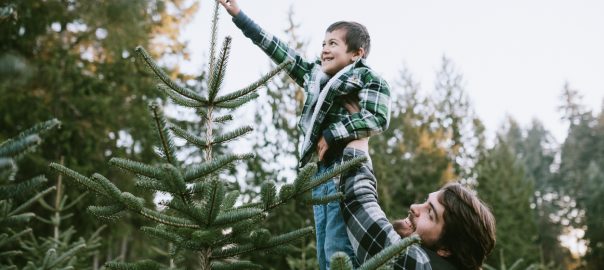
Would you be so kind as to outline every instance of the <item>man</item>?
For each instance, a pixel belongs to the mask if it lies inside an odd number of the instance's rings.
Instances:
[[[480,269],[485,258],[493,249],[495,242],[495,219],[487,206],[469,190],[456,183],[449,184],[430,194],[425,202],[411,205],[407,218],[390,223],[377,202],[376,181],[370,160],[367,154],[368,140],[357,140],[350,142],[344,152],[344,159],[349,160],[358,156],[366,156],[367,160],[360,168],[344,173],[339,186],[345,197],[341,204],[342,212],[348,230],[348,234],[356,254],[356,258],[361,264],[388,246],[412,234],[418,234],[422,241],[421,246],[415,245],[409,248],[396,259],[394,269],[428,269]]]

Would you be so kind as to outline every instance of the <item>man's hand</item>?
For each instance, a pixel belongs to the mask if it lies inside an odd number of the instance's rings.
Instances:
[[[359,103],[360,102],[358,98],[359,97],[357,97],[353,95],[347,95],[349,96],[344,96],[343,99],[342,104],[347,111],[351,114],[353,114],[359,112],[360,112],[361,109]]]
[[[318,142],[317,147],[317,151],[320,162],[321,161],[323,160],[323,157],[327,150],[328,150],[329,146],[327,142],[323,136],[321,136]]]
[[[240,11],[240,8],[238,7],[237,0],[217,0],[226,10],[230,15],[234,17],[238,15]]]

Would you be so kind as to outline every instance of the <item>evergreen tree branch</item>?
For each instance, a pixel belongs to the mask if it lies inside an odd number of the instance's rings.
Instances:
[[[74,180],[78,184],[87,188],[102,196],[109,197],[109,195],[105,192],[103,187],[94,181],[64,166],[53,162],[49,166],[60,173],[69,177]]]
[[[220,55],[216,64],[213,69],[211,74],[210,72],[211,78],[208,85],[208,99],[212,104],[216,103],[215,98],[222,85],[230,51],[231,40],[232,40],[230,36],[226,36],[224,40]]]
[[[322,184],[328,181],[332,178],[358,165],[367,159],[365,157],[357,157],[352,159],[341,164],[337,165],[332,169],[320,175],[314,177],[305,187],[298,190],[287,192],[291,194],[284,194],[281,199],[273,202],[269,205],[264,207],[264,211],[268,212],[288,202],[291,198],[298,197],[305,193]],[[308,171],[311,171],[315,169],[309,168]],[[312,166],[311,164],[306,166]]]
[[[51,187],[50,187],[45,190],[41,192],[39,192],[33,197],[24,203],[23,203],[16,208],[12,211],[8,213],[9,216],[14,214],[19,213],[25,209],[38,200],[54,190],[55,190],[55,186]],[[38,177],[42,177],[44,176],[40,176]],[[45,177],[44,180],[46,180]]]
[[[51,269],[55,267],[57,265],[64,262],[65,260],[69,259],[86,247],[86,244],[82,243],[82,244],[77,245],[66,251],[61,254],[61,256],[57,257],[52,261],[48,264],[47,269]]]
[[[215,58],[216,51],[215,53],[217,42],[217,31],[219,15],[219,5],[218,1],[215,1],[212,23],[211,28],[210,50],[209,61],[209,73],[207,74],[214,74],[215,65],[216,57]],[[209,76],[209,82],[210,84],[213,78],[211,77],[213,76]]]
[[[70,203],[62,208],[63,210],[63,211],[71,209],[73,207],[87,195],[88,195],[89,192],[87,191],[79,195],[76,199],[72,200],[71,201]]]
[[[312,227],[308,227],[300,229],[294,231],[277,236],[271,238],[271,239],[260,245],[247,244],[239,245],[234,247],[223,249],[217,249],[213,250],[212,254],[212,258],[217,259],[222,259],[237,256],[251,252],[256,251],[270,249],[286,244],[290,243],[308,235],[313,233]]]
[[[361,157],[356,157],[350,160],[337,165],[332,169],[314,177],[308,184],[305,188],[301,189],[300,192],[305,192],[309,191],[318,186],[328,181],[332,178],[345,172],[354,167],[359,166],[362,162],[366,161],[366,157],[360,156]]]
[[[141,188],[146,189],[152,191],[159,191],[172,192],[172,190],[167,186],[159,181],[160,180],[149,178],[141,175],[137,175],[138,179],[135,182],[135,186]]]
[[[229,101],[225,101],[218,103],[214,105],[219,108],[231,109],[235,109],[248,102],[258,97],[258,95],[255,91],[251,93],[246,95]]]
[[[150,106],[152,110],[156,126],[158,130],[159,140],[162,147],[164,156],[168,163],[172,164],[178,168],[178,163],[175,157],[175,149],[171,134],[169,131],[169,126],[162,113],[160,105],[156,103],[152,103]]]
[[[169,242],[175,243],[184,241],[184,238],[179,235],[179,234],[172,232],[169,231],[162,228],[144,226],[140,228],[140,230],[150,236],[161,240],[165,240]]]
[[[261,86],[267,83],[270,79],[276,75],[281,71],[292,64],[293,64],[293,61],[289,60],[282,63],[256,81],[242,89],[233,92],[223,96],[218,97],[213,101],[216,103],[221,103],[234,100],[238,98],[242,97],[254,91]]]
[[[228,121],[232,121],[233,119],[232,115],[230,114],[226,114],[228,115],[219,116],[221,117],[216,117],[214,120],[215,123],[224,123]]]
[[[248,261],[236,261],[232,262],[228,262],[230,263],[222,262],[212,262],[211,269],[214,270],[228,270],[249,269],[263,269],[263,267],[259,265],[252,263]]]
[[[208,147],[208,143],[207,140],[195,135],[175,125],[171,125],[170,128],[174,133],[176,135],[186,140],[190,143],[202,149]]]
[[[264,212],[263,210],[258,208],[241,208],[243,209],[238,209],[226,212],[221,214],[217,216],[212,225],[216,226],[220,226],[239,222],[256,216]]]
[[[353,270],[353,266],[352,262],[350,258],[346,253],[342,252],[336,252],[331,256],[330,261],[330,269],[337,270]]]
[[[302,168],[299,172],[296,178],[293,183],[294,183],[294,190],[297,192],[304,191],[309,184],[311,177],[317,173],[318,167],[316,163],[310,163]]]
[[[154,261],[150,260],[143,260],[133,263],[128,263],[113,261],[105,263],[105,267],[115,270],[153,270],[168,269],[170,268],[166,266]]]
[[[213,179],[208,183],[204,193],[204,197],[206,202],[205,206],[203,209],[203,214],[205,218],[205,224],[212,224],[215,220],[219,213],[221,204],[225,194],[224,189],[224,185],[221,181]]]
[[[151,70],[157,75],[160,80],[173,90],[186,97],[197,101],[203,103],[207,103],[207,100],[192,90],[185,87],[180,86],[172,80],[169,77],[162,69],[152,58],[146,51],[143,47],[139,46],[135,48],[135,50]]]
[[[19,140],[23,138],[28,137],[32,135],[42,136],[43,135],[55,127],[60,126],[61,122],[55,118],[52,119],[44,122],[38,123],[26,130],[21,132],[21,133],[14,138],[8,140],[4,142],[0,143],[0,148],[6,143],[10,142],[11,141]],[[1,153],[0,156],[2,156]]]
[[[382,266],[395,256],[399,254],[412,245],[421,242],[419,235],[412,235],[401,240],[387,247],[361,265],[357,270],[371,270],[376,269]]]
[[[109,160],[109,164],[116,167],[120,168],[133,173],[139,175],[154,179],[160,179],[163,173],[160,169],[153,166],[148,165],[144,163],[122,158],[114,157]]]
[[[20,226],[29,222],[35,215],[34,213],[28,212],[29,213],[25,213],[12,215],[0,220],[0,226],[5,227],[3,226],[9,227]]]
[[[88,207],[88,211],[92,214],[98,217],[100,217],[110,219],[127,208],[124,205],[120,204],[111,204],[113,205],[99,206],[90,206]]]
[[[221,169],[225,166],[237,160],[242,160],[252,158],[255,156],[251,154],[236,155],[234,154],[229,154],[217,158],[211,161],[191,166],[185,170],[184,178],[186,182],[191,182],[210,174],[215,173]]]
[[[177,168],[170,164],[162,164],[160,166],[163,173],[162,177],[160,179],[163,183],[165,185],[172,188],[174,193],[182,197],[183,201],[187,202],[189,199],[184,197],[187,192],[187,186],[185,182],[184,178],[180,171]]]
[[[138,213],[143,216],[159,223],[175,227],[186,228],[192,228],[197,229],[202,228],[196,224],[192,221],[188,219],[177,217],[172,216],[161,213],[157,211],[146,208],[144,208]]]
[[[16,233],[14,233],[11,229],[11,236],[9,236],[6,233],[0,234],[0,247],[3,247],[8,244],[13,242],[14,241],[18,240],[24,235],[32,232],[32,229],[31,228],[27,228],[20,232]]]
[[[168,203],[168,207],[181,213],[195,221],[200,224],[205,224],[205,221],[202,208],[200,208],[198,204],[190,204],[186,203],[182,198],[175,197]]]
[[[264,209],[268,209],[274,203],[277,192],[276,193],[276,188],[274,182],[270,181],[269,181],[262,184],[260,193],[263,206]]]
[[[92,180],[99,184],[104,191],[105,191],[109,198],[111,198],[116,199],[121,197],[122,193],[120,189],[116,186],[108,179],[102,175],[98,173],[94,173],[91,177]]]
[[[230,141],[246,134],[254,130],[251,126],[245,126],[215,137],[212,143],[212,145],[214,145]]]
[[[32,151],[37,146],[41,143],[41,139],[38,135],[34,134],[35,135],[30,135],[18,140],[9,140],[3,143],[3,144],[0,148],[0,157],[13,157],[13,159],[18,159],[24,155]]]
[[[159,91],[168,95],[171,99],[175,103],[179,105],[192,108],[196,108],[203,107],[208,105],[208,102],[201,102],[187,97],[183,97],[183,95],[175,91],[174,91],[169,87],[164,84],[158,84],[156,88]]]
[[[221,206],[221,210],[223,210],[223,211],[231,209],[235,204],[240,195],[240,192],[236,190],[230,192],[228,192],[225,197]]]
[[[316,197],[317,198],[313,197],[312,199],[308,200],[308,203],[314,205],[321,205],[326,204],[330,202],[337,201],[341,201],[344,197],[343,193],[341,192],[336,192],[335,194],[331,194],[326,196]]]
[[[44,184],[47,180],[42,174],[41,176],[37,176],[31,179],[19,183],[11,184],[0,186],[0,199],[8,199],[13,198],[19,196],[23,196],[30,193],[34,190],[38,188]]]

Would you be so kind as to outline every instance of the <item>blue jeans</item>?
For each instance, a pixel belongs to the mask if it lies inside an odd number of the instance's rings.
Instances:
[[[336,252],[345,252],[351,258],[353,265],[358,266],[355,258],[353,249],[347,234],[346,227],[340,209],[340,201],[334,201],[324,205],[313,205],[316,233],[316,241],[317,257],[319,264],[321,270],[329,270],[330,257]],[[327,182],[313,189],[312,193],[313,197],[320,197],[337,193],[336,187],[333,178]],[[333,167],[320,165],[318,173],[319,174]]]

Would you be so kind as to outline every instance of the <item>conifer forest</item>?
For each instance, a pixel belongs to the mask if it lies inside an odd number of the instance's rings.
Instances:
[[[0,269],[318,269],[312,206],[342,200],[343,194],[313,198],[310,190],[364,162],[359,157],[320,174],[315,163],[297,168],[301,131],[296,127],[304,102],[304,91],[286,74],[291,61],[269,67],[270,71],[234,90],[224,84],[230,66],[246,63],[246,58],[232,52],[232,41],[250,42],[239,32],[220,33],[219,21],[230,19],[217,1],[161,0],[97,1],[69,0],[0,0]],[[442,56],[433,84],[421,84],[409,69],[402,66],[398,78],[390,81],[392,103],[389,129],[370,140],[369,149],[376,178],[380,205],[388,218],[406,217],[410,205],[447,183],[459,182],[473,190],[491,209],[496,219],[497,242],[482,269],[604,269],[604,108],[589,108],[571,81],[550,92],[559,97],[558,117],[568,129],[565,138],[558,142],[538,118],[526,126],[509,116],[491,138],[465,89],[465,79],[454,59]],[[204,63],[198,74],[188,74],[165,59],[187,59],[192,48],[180,36],[183,28],[200,12],[211,18]],[[274,33],[299,52],[313,52],[298,31],[301,22],[293,10],[281,15],[285,31]],[[388,269],[390,260],[418,241],[414,236],[388,248],[356,269]],[[578,233],[585,251],[579,254],[564,244],[560,236]],[[345,254],[331,257],[331,269],[353,269],[353,265]]]

